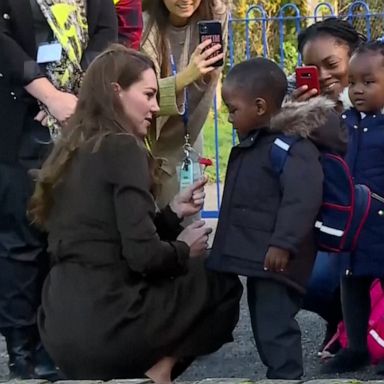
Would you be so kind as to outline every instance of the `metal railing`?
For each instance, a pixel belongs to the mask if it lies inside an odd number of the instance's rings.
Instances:
[[[330,16],[336,16],[333,6],[326,2],[320,2],[314,7],[311,15],[302,15],[298,6],[291,2],[281,7],[276,16],[269,16],[263,7],[257,4],[252,6],[247,10],[245,18],[236,18],[230,17],[229,24],[227,66],[231,67],[238,62],[256,56],[262,56],[272,58],[288,73],[293,70],[293,66],[301,65],[301,59],[296,49],[296,37],[301,30],[314,22]],[[369,6],[366,2],[358,0],[352,2],[344,13],[337,15],[345,18],[370,39],[384,35],[384,12],[374,12],[370,10]],[[203,218],[217,218],[221,200],[221,192],[220,167],[224,164],[220,164],[219,154],[220,150],[219,140],[220,130],[219,113],[225,113],[218,109],[216,96],[213,105],[213,124],[215,144],[214,143],[215,152],[214,156],[215,162],[216,204],[215,208],[207,207],[203,212]],[[232,131],[232,145],[236,143],[236,136]]]

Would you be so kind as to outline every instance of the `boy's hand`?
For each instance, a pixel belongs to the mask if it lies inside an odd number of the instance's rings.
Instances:
[[[286,268],[289,261],[289,251],[279,248],[271,246],[268,250],[265,259],[264,266],[264,270],[266,270],[274,272],[284,272]]]

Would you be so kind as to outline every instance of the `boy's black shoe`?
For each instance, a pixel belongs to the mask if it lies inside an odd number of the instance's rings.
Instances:
[[[321,369],[321,373],[328,374],[344,373],[347,372],[356,371],[363,367],[368,366],[370,359],[368,351],[355,351],[347,348],[341,350],[337,353],[333,359],[331,359],[324,364]]]

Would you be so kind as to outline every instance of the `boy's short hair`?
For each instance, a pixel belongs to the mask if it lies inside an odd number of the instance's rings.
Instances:
[[[240,88],[246,92],[252,97],[261,97],[274,104],[279,109],[286,95],[288,86],[287,77],[281,68],[274,62],[265,58],[259,57],[244,61],[234,66],[227,75],[224,82],[228,85]]]

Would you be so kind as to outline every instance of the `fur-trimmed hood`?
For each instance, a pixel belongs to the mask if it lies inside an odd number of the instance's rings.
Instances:
[[[346,129],[335,109],[335,103],[327,98],[320,96],[311,99],[305,102],[286,101],[283,105],[281,111],[272,118],[270,126],[271,131],[275,133],[280,132],[289,135],[297,135],[312,140],[320,151],[325,151],[344,155],[346,151],[348,138]]]

